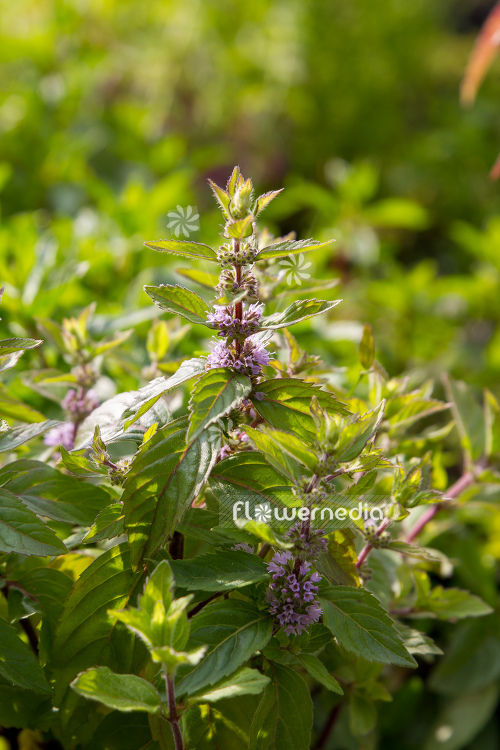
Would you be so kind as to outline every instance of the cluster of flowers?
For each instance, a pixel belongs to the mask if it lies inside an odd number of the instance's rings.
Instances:
[[[232,307],[218,306],[214,307],[215,312],[207,314],[207,321],[219,329],[218,335],[225,338],[244,338],[258,331],[263,309],[263,305],[259,303],[252,303],[247,310],[243,311],[241,319],[236,318]]]
[[[290,551],[276,553],[267,568],[272,575],[273,580],[266,595],[271,615],[275,616],[287,635],[293,634],[298,635],[309,626],[318,621],[322,614],[322,610],[316,598],[318,588],[315,584],[319,583],[321,577],[317,572],[311,573],[311,563],[302,561],[297,574],[293,572],[295,560]]]
[[[327,551],[328,544],[326,539],[323,536],[323,530],[310,530],[308,535],[301,532],[301,524],[291,527],[286,534],[294,544],[294,549],[301,555],[312,559],[317,557],[321,553]]]
[[[259,297],[257,277],[248,270],[242,272],[241,279],[237,280],[234,268],[222,270],[220,275],[218,284],[216,289],[219,295],[223,296],[227,293],[233,295],[245,291],[246,299],[251,300],[258,300]]]
[[[238,447],[242,444],[250,442],[248,436],[243,430],[239,430],[234,433],[234,441],[233,445],[229,444],[223,445],[219,452],[219,461],[227,457],[233,453],[237,447]]]
[[[269,354],[265,347],[260,341],[256,341],[252,335],[246,339],[239,352],[232,346],[228,346],[227,342],[217,342],[214,346],[207,358],[207,369],[222,367],[232,368],[240,372],[253,376],[259,375],[263,366],[269,364]]]
[[[75,390],[70,389],[61,403],[61,405],[70,420],[48,431],[44,438],[44,443],[49,446],[57,447],[61,446],[68,450],[73,450],[76,434],[76,429],[79,423],[95,409],[99,406],[99,401],[94,391],[91,389],[79,395]]]

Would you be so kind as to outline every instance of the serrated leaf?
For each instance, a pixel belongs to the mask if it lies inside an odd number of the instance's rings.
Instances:
[[[486,430],[485,419],[483,410],[477,401],[471,388],[465,383],[461,381],[454,381],[445,375],[443,378],[448,400],[452,402],[452,409],[462,446],[469,462],[474,462],[483,456],[485,451]]]
[[[177,586],[188,590],[219,591],[229,590],[246,586],[268,578],[267,564],[257,556],[243,551],[226,551],[215,554],[203,554],[189,560],[172,560],[171,565]]]
[[[395,628],[394,623],[381,606],[379,601],[368,591],[351,587],[337,586],[321,591],[320,603],[323,609],[324,623],[336,637],[341,646],[368,661],[411,667],[416,666],[416,662],[406,649]]]
[[[74,475],[82,477],[93,477],[101,475],[108,475],[107,468],[98,465],[87,457],[85,450],[68,452],[62,445],[60,449],[61,457],[61,463]]]
[[[301,322],[317,315],[328,312],[339,304],[343,300],[337,300],[329,302],[313,299],[308,299],[304,300],[298,300],[294,302],[282,312],[277,312],[267,317],[263,317],[260,328],[275,330],[290,326]]]
[[[257,216],[269,205],[269,203],[283,191],[283,187],[282,189],[274,191],[270,191],[262,195],[256,200],[253,211],[254,215]]]
[[[212,190],[219,205],[223,211],[225,216],[228,216],[230,201],[231,200],[230,196],[226,191],[221,188],[210,179],[207,180]]]
[[[163,240],[147,242],[143,243],[149,248],[163,252],[168,252],[179,255],[190,257],[200,258],[206,260],[217,262],[217,255],[215,251],[205,244],[181,240],[175,240]]]
[[[301,471],[296,462],[302,464],[313,473],[318,463],[318,458],[316,454],[309,450],[301,440],[293,435],[276,430],[258,430],[245,425],[245,431],[257,448],[267,456],[268,460],[280,470],[285,471],[286,475],[292,478],[300,476]],[[287,459],[291,457],[293,462]]]
[[[228,600],[209,605],[191,620],[191,630],[188,646],[192,649],[207,645],[207,650],[204,659],[179,681],[177,688],[177,695],[191,694],[199,691],[207,685],[212,685],[224,677],[231,674],[257,651],[265,647],[272,635],[272,619],[267,613],[260,610],[253,604],[240,600]]]
[[[195,439],[209,426],[221,418],[228,415],[252,391],[252,383],[248,377],[225,368],[214,368],[203,374],[195,384],[189,401],[190,423],[187,437],[188,441]]]
[[[42,669],[30,647],[19,638],[14,628],[9,625],[6,621],[0,618],[0,675],[10,683],[39,694],[48,694],[52,692]]]
[[[433,640],[424,633],[397,622],[396,627],[408,651],[413,655],[419,655],[423,656],[434,655],[442,655],[443,651],[435,644]]]
[[[123,508],[121,503],[114,503],[102,510],[97,517],[95,522],[87,534],[82,540],[83,544],[94,543],[108,539],[112,539],[124,533],[124,521]]]
[[[53,646],[51,667],[55,672],[58,693],[61,697],[68,684],[84,669],[90,664],[98,664],[104,662],[115,669],[126,669],[128,657],[123,650],[125,643],[129,644],[132,638],[121,624],[117,626],[114,620],[108,614],[108,609],[126,607],[133,597],[137,596],[144,575],[142,570],[137,573],[133,572],[130,565],[130,553],[125,542],[113,547],[98,557],[82,574],[74,585],[70,595],[65,603],[63,613],[57,629]]]
[[[315,655],[302,653],[296,657],[309,674],[328,689],[337,694],[343,695],[343,690],[338,682],[328,671],[325,666]]]
[[[383,400],[375,409],[360,415],[356,415],[346,420],[341,432],[339,441],[335,449],[335,457],[338,462],[350,462],[357,458],[364,449],[368,443],[375,435],[384,415],[385,405],[385,400]]]
[[[27,556],[34,555],[43,557],[51,555],[58,555],[67,551],[65,546],[52,530],[28,508],[24,504],[17,496],[4,489],[0,489],[0,551],[8,553],[13,552]]]
[[[0,357],[2,357],[17,352],[38,347],[39,345],[43,343],[41,340],[26,339],[20,338],[11,338],[9,339],[0,340]]]
[[[28,425],[22,425],[14,428],[5,433],[0,436],[0,453],[13,450],[28,441],[39,436],[48,430],[59,426],[64,423],[54,420],[46,420],[46,421]]]
[[[129,537],[133,568],[137,567],[144,556],[150,556],[169,536],[205,482],[218,455],[220,440],[204,441],[198,437],[186,444],[187,419],[181,418],[160,429],[139,450],[135,456],[128,472],[122,496],[126,527]]]
[[[239,240],[249,236],[252,234],[252,223],[254,218],[251,214],[243,218],[235,221],[231,221],[226,224],[225,229],[229,237]]]
[[[226,698],[234,698],[241,695],[259,695],[269,683],[270,679],[255,669],[244,667],[228,678],[225,678],[215,685],[206,690],[191,696],[191,700],[199,702],[214,702]]]
[[[123,712],[138,711],[145,711],[149,713],[158,713],[161,708],[161,698],[155,687],[145,680],[135,675],[123,674],[116,674],[106,667],[98,667],[89,669],[82,673],[71,683],[71,687],[78,693],[86,698],[97,701],[109,707]]]
[[[350,413],[346,406],[337,400],[333,395],[322,390],[310,383],[293,378],[284,378],[261,382],[258,386],[256,392],[263,393],[264,397],[260,399],[252,398],[253,406],[263,419],[276,429],[281,431],[294,433],[307,442],[317,433],[316,425],[310,411],[310,404],[313,397],[317,398],[322,408],[331,413],[346,415]]]
[[[350,528],[336,530],[328,535],[328,544],[327,551],[319,554],[316,562],[316,566],[319,572],[333,585],[359,586],[360,581],[356,566],[357,558],[357,554],[355,546],[355,534]]]
[[[160,285],[159,287],[149,286],[145,286],[144,290],[157,306],[166,311],[171,313],[180,315],[194,324],[201,324],[211,328],[211,326],[207,320],[207,315],[211,310],[208,304],[194,292],[183,287],[175,285]]]
[[[187,381],[206,371],[205,368],[206,361],[199,358],[193,358],[182,362],[176,373],[169,378],[160,377],[153,380],[146,386],[133,393],[134,399],[132,404],[126,408],[121,417],[124,422],[124,430],[126,430],[150,409],[165,394]]]
[[[310,239],[308,240],[277,242],[266,247],[259,252],[255,259],[257,261],[266,259],[284,257],[288,255],[293,255],[319,249],[329,245],[335,240],[330,240],[325,242],[321,242]]]
[[[467,591],[455,588],[444,588],[441,586],[436,586],[425,598],[419,599],[418,606],[418,616],[434,616],[441,620],[454,619],[458,619],[468,617],[479,617],[490,614],[493,611],[491,607],[478,597],[472,594]]]
[[[303,679],[290,667],[272,662],[270,666],[271,682],[268,686],[257,709],[251,726],[248,750],[309,750],[313,716],[313,708],[310,693]]]

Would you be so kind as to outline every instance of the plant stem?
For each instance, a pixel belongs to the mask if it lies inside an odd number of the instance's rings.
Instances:
[[[240,320],[242,319],[243,311],[243,305],[242,301],[240,301],[235,303],[234,310],[234,318]],[[235,273],[235,278],[238,288],[241,282],[241,265],[234,265]],[[240,242],[233,239],[233,250],[235,253],[239,251],[240,247]],[[239,354],[241,348],[241,343],[237,338],[235,341],[235,348],[237,353]]]
[[[175,697],[175,688],[174,677],[168,673],[165,668],[164,673],[167,694],[169,713],[169,721],[170,721],[174,738],[176,750],[184,750],[184,744],[179,724],[179,718],[177,713],[177,709]]]
[[[445,501],[444,503],[436,504],[428,508],[420,517],[407,536],[406,541],[410,543],[414,541],[429,521],[431,521],[439,510],[449,504]],[[475,474],[472,470],[464,472],[460,478],[452,485],[446,493],[447,499],[454,499],[470,485],[475,480]],[[481,466],[477,468],[483,468]]]
[[[373,544],[367,543],[363,548],[356,563],[356,568],[359,569],[363,564],[367,558],[373,548]],[[384,518],[379,527],[377,531],[377,537],[386,529],[389,524],[389,518]]]
[[[334,706],[322,731],[315,745],[313,750],[321,750],[326,747],[332,731],[335,725],[342,707],[343,703],[339,703]]]

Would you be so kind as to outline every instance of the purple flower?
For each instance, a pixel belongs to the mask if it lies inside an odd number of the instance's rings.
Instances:
[[[68,450],[74,449],[74,433],[75,431],[73,423],[68,422],[52,429],[47,432],[44,437],[44,443],[49,446],[59,447],[61,446]]]
[[[259,329],[263,309],[263,305],[259,303],[252,303],[248,310],[244,310],[241,319],[235,317],[233,307],[215,306],[214,311],[207,315],[207,321],[215,328],[219,329],[219,336],[226,338],[245,338],[250,335],[256,333]]]
[[[271,583],[266,594],[270,614],[275,616],[287,635],[299,634],[310,625],[317,621],[322,614],[322,610],[315,598],[318,588],[314,583],[320,582],[321,576],[317,573],[311,574],[311,563],[302,563],[299,568],[298,574],[294,572],[295,561],[293,555],[289,552],[276,552],[268,566],[268,571],[273,574],[273,579],[277,583]]]
[[[254,548],[253,546],[246,543],[239,543],[230,548],[234,551],[238,551],[239,550],[244,551],[250,554],[254,554]]]
[[[74,390],[70,389],[61,403],[62,407],[74,421],[80,421],[90,414],[95,409],[99,406],[99,401],[94,391],[91,389],[81,395]]]

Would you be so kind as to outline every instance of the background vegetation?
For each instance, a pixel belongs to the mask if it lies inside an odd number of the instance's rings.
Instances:
[[[487,174],[500,148],[499,67],[489,77],[473,110],[460,110],[457,90],[477,30],[494,3],[477,0],[376,0],[257,0],[247,5],[231,0],[210,3],[199,0],[73,0],[22,0],[2,4],[0,131],[0,285],[5,285],[0,338],[16,336],[48,339],[42,319],[69,317],[95,300],[98,308],[91,324],[95,338],[132,328],[134,333],[102,363],[110,391],[138,387],[195,349],[206,350],[206,337],[196,327],[186,338],[178,322],[168,323],[168,335],[159,350],[149,334],[152,319],[159,315],[142,290],[144,284],[180,282],[179,263],[143,247],[143,240],[172,236],[166,214],[178,206],[198,206],[201,227],[190,239],[215,243],[219,218],[206,184],[207,176],[223,184],[236,162],[261,190],[285,186],[285,192],[264,214],[268,229],[277,235],[298,227],[301,237],[336,238],[335,247],[311,256],[315,276],[338,279],[343,303],[322,324],[304,324],[297,337],[309,350],[341,368],[357,368],[358,346],[365,321],[373,325],[378,359],[392,376],[413,369],[415,379],[437,378],[437,395],[444,395],[438,379],[444,370],[500,397],[500,193]],[[497,490],[490,491],[487,515],[467,513],[432,542],[460,560],[457,579],[492,604],[496,603],[499,515]],[[464,662],[455,674],[456,686],[432,693],[423,668],[403,685],[393,703],[381,707],[381,748],[420,748],[436,715],[471,677]],[[16,368],[4,374],[9,393],[56,419],[60,406]],[[500,743],[497,721],[487,716],[472,742],[465,738],[467,750],[490,750]],[[469,669],[488,672],[493,682],[500,674],[500,642],[497,636]],[[61,356],[51,344],[24,354],[24,367],[63,367]],[[442,624],[442,645],[460,637],[474,639],[473,624],[459,632]],[[340,729],[331,748],[353,747]],[[436,468],[437,486],[446,486],[446,465]]]

